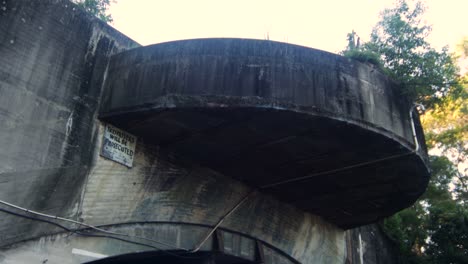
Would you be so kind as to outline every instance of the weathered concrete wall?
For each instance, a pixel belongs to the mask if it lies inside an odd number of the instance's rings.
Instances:
[[[122,254],[132,254],[136,256],[135,252],[141,252],[137,255],[159,254],[157,251],[150,251],[154,248],[132,244],[117,240],[80,236],[71,236],[67,234],[59,234],[25,242],[11,249],[0,259],[1,263],[27,264],[36,262],[59,263],[81,263],[98,259],[109,262],[110,258],[122,258]],[[199,238],[209,231],[209,227],[198,227],[194,225],[189,225],[161,223],[147,223],[116,226],[108,230],[151,238],[157,237],[160,241],[180,246],[192,246],[194,238]],[[219,232],[226,243],[223,247],[223,251],[240,258],[240,264],[244,260],[255,261],[254,255],[255,240],[232,232],[223,230]],[[264,263],[287,264],[298,264],[286,255],[277,252],[273,247],[261,242]],[[154,263],[156,258],[149,258],[144,262],[136,261],[133,257],[130,261],[120,263]],[[186,257],[190,257],[189,254],[182,254],[179,250],[176,254],[182,258],[174,257],[177,262]],[[201,250],[209,249],[214,242],[210,239]],[[157,263],[175,263],[172,261],[161,261]],[[156,245],[161,249],[168,249],[163,245]],[[204,253],[191,255],[199,257]]]
[[[245,39],[196,39],[163,43],[122,52],[111,59],[104,91],[100,117],[105,120],[168,150],[181,157],[253,186],[303,210],[322,216],[327,220],[343,228],[350,228],[374,222],[411,205],[424,191],[428,181],[427,154],[423,147],[414,152],[415,147],[410,117],[411,103],[403,97],[399,86],[376,68],[338,55],[295,45],[270,41]],[[422,136],[422,129],[416,125],[417,135]]]
[[[141,141],[137,144],[134,165],[131,169],[102,157],[98,155],[103,129],[101,125],[98,139],[93,145],[94,160],[85,184],[78,208],[79,218],[89,224],[113,226],[118,230],[131,234],[139,223],[154,224],[155,230],[141,233],[153,239],[189,249],[193,249],[213,225],[250,191],[246,185],[210,170],[193,165],[181,164],[166,154],[162,153],[156,148]],[[304,212],[260,193],[255,193],[222,224],[222,228],[252,237],[273,246],[301,263],[343,263],[345,258],[345,240],[344,231],[324,221],[320,218]],[[75,236],[66,239],[59,235],[35,242],[22,243],[13,245],[11,249],[3,253],[4,263],[26,263],[33,258],[48,259],[52,263],[62,261],[67,256],[71,257],[73,248],[83,249],[107,256],[144,250],[149,248],[119,242],[117,246],[106,239],[87,238],[88,243],[83,244],[83,239]],[[178,229],[181,224],[187,224],[201,226],[183,234],[166,233],[173,228]],[[77,263],[83,258],[75,256],[63,263]],[[281,262],[281,255],[269,253],[273,259],[277,259]],[[162,224],[168,226],[163,233],[159,226]],[[62,250],[58,250],[56,240],[60,242]],[[37,243],[41,244],[40,250]]]
[[[371,225],[363,226],[350,230],[346,231],[346,247],[347,249],[346,264],[358,263],[375,264],[394,264],[401,263],[399,249],[395,242],[388,237],[376,223]]]
[[[220,218],[251,190],[249,186],[228,176],[194,163],[179,159],[173,152],[164,150],[144,139],[138,139],[133,168],[128,168],[99,156],[104,125],[96,118],[110,55],[139,45],[100,21],[87,15],[66,0],[5,0],[0,2],[0,150],[0,199],[29,209],[82,221],[95,225],[104,225],[106,229],[155,240],[191,250]],[[249,260],[256,240],[261,242],[266,263],[360,263],[355,254],[357,247],[355,230],[348,233],[316,216],[260,192],[256,192],[221,225],[221,233],[229,244],[223,249],[233,255],[242,255]],[[79,263],[107,256],[146,251],[154,248],[101,237],[79,236],[48,224],[0,213],[0,263]],[[390,263],[377,261],[379,249],[369,246],[379,244],[363,234],[363,241],[369,241],[365,248],[364,258],[372,263]],[[82,228],[82,226],[53,220],[71,228]],[[215,242],[211,238],[201,250],[208,250]],[[26,215],[33,215],[1,205],[1,207]],[[361,114],[356,106],[351,106],[351,113]],[[83,250],[96,254],[86,255],[80,254]],[[242,253],[243,242],[249,253]],[[365,83],[363,90],[371,89]],[[140,238],[139,242],[149,242]],[[252,76],[259,73],[256,69]]]
[[[226,103],[225,107],[258,107],[287,109],[319,115],[330,116],[350,122],[356,122],[362,125],[395,135],[412,145],[413,141],[408,114],[411,103],[401,97],[396,84],[378,70],[372,67],[335,54],[300,46],[271,41],[243,39],[197,39],[163,43],[131,50],[114,56],[110,64],[109,73],[112,78],[108,79],[102,105],[102,116],[117,111],[133,111],[151,108],[203,107],[207,103],[216,104],[216,96],[220,97],[220,103]],[[190,96],[201,97],[200,101],[172,99],[170,95]],[[230,104],[228,99],[222,101],[226,96],[243,99]]]
[[[6,0],[0,2],[0,199],[32,209],[65,216],[75,216],[77,212],[76,207],[92,156],[92,146],[95,139],[95,118],[101,92],[101,86],[109,55],[139,45],[97,19],[90,17],[68,1],[56,0],[31,1],[27,0]],[[0,218],[0,244],[3,245],[48,233],[50,226],[33,223],[3,214]]]
[[[130,169],[99,157],[98,161],[91,171],[83,198],[82,217],[90,223],[98,225],[110,223],[115,224],[137,222],[176,222],[201,224],[212,226],[251,190],[247,186],[218,173],[195,165],[189,166],[172,161],[157,149],[140,142],[137,147],[134,167]],[[344,234],[342,230],[312,215],[280,202],[268,196],[256,193],[226,220],[222,226],[228,229],[247,234],[267,242],[284,251],[303,263],[341,263],[344,258]]]
[[[152,147],[139,143],[134,169],[130,169],[97,156],[100,145],[97,134],[96,110],[99,104],[102,83],[109,55],[138,45],[99,21],[88,16],[66,1],[53,0],[45,1],[10,0],[1,3],[0,18],[0,117],[2,125],[0,129],[0,199],[34,210],[97,224],[125,224],[162,221],[196,223],[212,226],[226,210],[245,194],[247,187],[226,177],[201,168],[176,165]],[[257,195],[222,226],[262,239],[305,263],[315,262],[342,263],[344,256],[344,236],[342,231],[318,218],[281,203],[267,196]],[[54,236],[49,239],[45,235],[62,231],[46,224],[3,214],[0,220],[0,242],[1,246],[14,245],[12,249],[2,251],[0,262],[11,263],[29,262],[39,256],[52,255],[50,263],[61,263],[70,256],[62,249],[47,254],[43,241],[52,241],[48,248],[54,248]],[[120,251],[107,253],[112,254],[129,252],[128,244]],[[43,236],[42,242],[33,241],[18,243]]]

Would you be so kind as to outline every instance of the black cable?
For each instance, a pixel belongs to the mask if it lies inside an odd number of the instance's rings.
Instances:
[[[89,234],[75,230],[76,229],[71,229],[65,226],[52,221],[47,220],[31,216],[29,216],[14,212],[6,209],[0,208],[0,211],[8,214],[27,219],[34,221],[44,222],[58,227],[67,231],[81,236],[106,238],[118,240],[124,242],[145,246],[155,249],[169,255],[185,259],[199,259],[203,257],[188,257],[179,255],[157,247],[149,244],[138,242],[117,237],[108,235],[103,235]],[[187,252],[188,254],[191,252]]]
[[[65,221],[70,222],[75,224],[79,224],[80,228],[82,226],[107,234],[116,235],[120,237],[121,236],[140,239],[145,240],[166,246],[170,248],[174,248],[181,249],[188,252],[189,250],[165,243],[151,239],[142,237],[135,236],[131,236],[127,234],[125,234],[114,232],[107,231],[91,225],[81,222],[56,216],[46,214],[27,209],[7,202],[0,200],[0,204],[2,204],[20,210],[24,212],[29,213],[43,217],[50,218],[56,220]]]
[[[319,172],[307,175],[280,181],[264,185],[259,187],[259,189],[267,189],[273,187],[290,183],[308,180],[314,177],[326,175],[344,171],[360,167],[363,167],[368,165],[385,161],[398,158],[416,153],[414,151],[410,151],[405,153],[393,155],[378,159],[364,162],[339,168],[326,171]]]
[[[90,234],[74,231],[76,232],[73,232],[79,235],[93,237],[106,238],[113,239],[129,243],[150,247],[164,253],[168,255],[173,256],[184,259],[199,259],[203,257],[189,257],[170,252],[170,251],[159,248],[158,247],[147,244],[129,240],[113,236],[108,235],[104,235]],[[188,255],[191,252],[187,252]]]
[[[76,231],[67,227],[52,221],[47,220],[34,217],[21,214],[17,213],[14,212],[6,209],[0,208],[0,212],[1,211],[5,213],[20,217],[25,218],[30,220],[44,222],[49,224],[54,225],[63,229],[69,232],[76,233]]]

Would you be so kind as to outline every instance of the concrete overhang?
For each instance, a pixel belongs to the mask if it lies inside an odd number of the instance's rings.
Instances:
[[[99,118],[138,136],[141,140],[155,145],[190,163],[206,167],[246,183],[306,211],[319,215],[345,229],[376,221],[411,205],[425,190],[429,176],[423,133],[417,118],[415,124],[420,149],[415,151],[410,115],[412,104],[401,95],[397,84],[373,67],[334,54],[299,46],[270,41],[239,39],[199,39],[164,43],[131,50],[112,56],[108,70]]]

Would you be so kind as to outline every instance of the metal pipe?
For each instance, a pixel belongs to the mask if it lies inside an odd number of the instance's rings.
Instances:
[[[190,253],[194,253],[199,251],[204,244],[224,221],[227,218],[243,204],[255,191],[256,190],[253,190],[248,193],[231,209],[225,214],[204,238],[204,239],[200,241],[198,245],[192,250],[191,249]]]
[[[364,264],[364,260],[363,255],[364,255],[362,242],[361,233],[359,230],[359,237],[358,235],[359,241],[359,250],[360,264]]]
[[[418,151],[420,146],[418,141],[415,127],[413,115],[413,111],[418,107],[420,107],[422,111],[425,111],[425,106],[419,103],[415,103],[410,109],[409,113],[410,117],[411,126],[412,130],[413,138],[415,146],[415,148],[413,151],[413,152],[417,152]]]

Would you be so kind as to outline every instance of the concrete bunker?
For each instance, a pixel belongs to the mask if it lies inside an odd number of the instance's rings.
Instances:
[[[374,68],[330,53],[293,45],[269,41],[238,39],[200,39],[172,42],[134,49],[112,57],[106,82],[100,118],[124,129],[151,143],[159,146],[183,160],[204,166],[240,181],[304,210],[319,215],[343,228],[348,228],[376,221],[412,204],[424,192],[428,179],[428,170],[425,162],[426,156],[423,148],[413,152],[415,147],[409,113],[414,110],[411,103],[401,99],[398,86]],[[421,127],[416,123],[419,144],[423,144]]]
[[[387,241],[374,225],[360,226],[373,222],[408,206],[424,191],[428,178],[425,147],[420,126],[415,117],[415,129],[420,147],[416,152],[409,113],[413,105],[400,97],[397,85],[373,67],[322,51],[271,41],[236,39],[207,39],[178,41],[143,47],[99,20],[83,12],[67,0],[7,0],[0,3],[0,143],[2,150],[0,157],[0,263],[80,263],[92,261],[124,261],[133,258],[162,258],[165,251],[187,255],[214,229],[197,254],[219,262],[310,263],[362,263],[377,263],[376,259],[391,259],[393,249],[388,243],[376,250]],[[132,168],[100,156],[105,127],[109,124],[137,136]],[[248,200],[220,224],[220,220],[246,196]],[[119,232],[121,241],[111,237]],[[255,195],[247,196],[253,189]]]

